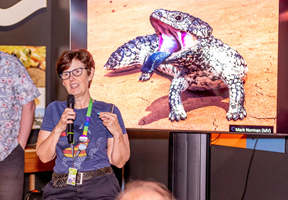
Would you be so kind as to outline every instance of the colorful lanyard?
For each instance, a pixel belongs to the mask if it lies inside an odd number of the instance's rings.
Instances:
[[[83,131],[83,135],[86,135],[87,136],[88,127],[89,127],[90,118],[92,110],[93,99],[91,97],[90,100],[87,112],[86,117],[85,123]]]
[[[78,148],[78,150],[75,157],[74,156],[74,151],[72,151],[72,155],[74,159],[75,158],[79,155],[79,153],[87,148],[88,144],[89,143],[85,144],[88,140],[87,133],[89,125],[92,109],[93,101],[93,100],[90,96],[90,100],[86,116],[85,123],[83,131],[83,135],[80,136],[79,139],[81,143]]]

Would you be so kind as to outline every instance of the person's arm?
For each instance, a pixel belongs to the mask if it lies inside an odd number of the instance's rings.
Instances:
[[[108,138],[108,142],[107,153],[111,164],[119,168],[122,168],[129,159],[130,157],[130,147],[129,140],[127,132],[126,134],[122,134],[122,135],[118,137]]]
[[[111,164],[119,168],[122,168],[129,159],[130,157],[130,146],[129,141],[128,134],[123,134],[122,130],[120,126],[117,118],[117,114],[112,113],[108,112],[103,112],[99,113],[99,118],[101,118],[103,122],[103,125],[106,126],[109,131],[113,136],[113,138],[108,138],[107,147],[107,155]]]
[[[46,163],[54,159],[56,155],[56,146],[58,141],[61,134],[61,132],[56,130],[55,131],[56,127],[52,132],[41,130],[39,132],[36,147],[36,153],[41,161],[44,163]]]
[[[76,114],[73,109],[69,108],[66,108],[63,113],[60,120],[53,130],[52,131],[52,132],[41,130],[39,131],[36,147],[36,153],[41,161],[44,163],[46,163],[54,159],[56,155],[56,146],[62,132],[66,130],[67,124],[70,124],[74,122],[71,119],[75,120]]]
[[[22,110],[20,122],[20,128],[18,138],[18,142],[21,146],[24,150],[25,149],[31,130],[33,122],[35,109],[36,106],[34,100],[31,101],[22,106]]]

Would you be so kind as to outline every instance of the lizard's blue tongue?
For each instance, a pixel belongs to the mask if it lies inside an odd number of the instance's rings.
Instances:
[[[141,72],[144,73],[150,73],[154,72],[155,69],[158,68],[163,61],[173,53],[163,52],[154,52],[143,65],[141,68]]]

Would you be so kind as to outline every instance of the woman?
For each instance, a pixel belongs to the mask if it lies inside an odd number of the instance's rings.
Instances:
[[[111,104],[93,100],[90,95],[89,90],[94,75],[95,65],[92,55],[85,49],[81,49],[73,51],[64,51],[58,60],[56,66],[56,70],[61,79],[64,86],[69,94],[74,95],[75,101],[74,109],[67,107],[66,102],[54,101],[47,106],[39,134],[36,148],[36,152],[42,162],[46,163],[56,158],[52,180],[45,186],[43,198],[46,199],[115,199],[120,190],[118,182],[111,168],[111,164],[119,168],[123,167],[130,157],[130,152],[129,141],[119,109],[116,106],[113,113],[110,112]],[[74,145],[68,144],[66,131],[67,125],[73,123],[74,129]]]

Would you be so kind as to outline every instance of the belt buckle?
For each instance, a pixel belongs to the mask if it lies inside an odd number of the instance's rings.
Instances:
[[[82,185],[83,181],[83,174],[84,173],[80,172],[77,173],[79,174],[80,173],[80,177],[78,176],[77,175],[77,179],[80,178],[80,182],[78,179],[77,181],[77,185]]]

